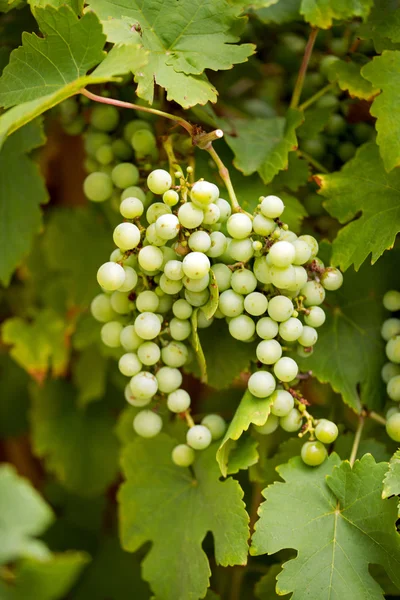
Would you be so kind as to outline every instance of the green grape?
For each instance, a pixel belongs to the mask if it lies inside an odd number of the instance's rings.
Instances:
[[[320,70],[321,74],[328,78],[328,76],[330,72],[330,66],[339,60],[338,56],[328,55],[322,58],[320,64]]]
[[[145,312],[157,312],[159,304],[159,299],[156,293],[150,290],[146,290],[139,293],[136,298],[136,307],[138,311],[142,313]]]
[[[152,171],[149,175],[147,179],[147,184],[151,192],[158,195],[162,195],[170,189],[172,184],[172,179],[170,174],[166,171],[162,169],[157,169]]]
[[[292,264],[295,259],[296,252],[293,244],[287,241],[278,241],[273,244],[269,251],[268,258],[268,263],[277,267],[287,267]]]
[[[100,104],[95,106],[92,110],[90,117],[90,122],[92,126],[101,131],[108,132],[113,131],[117,126],[119,122],[119,113],[116,107],[108,105],[102,105]]]
[[[309,235],[301,235],[303,236],[299,236],[298,240],[303,241],[304,241],[310,246],[311,250],[311,259],[315,258],[317,255],[319,250],[319,246],[317,241],[313,236]],[[324,268],[322,261],[320,261],[319,266],[323,268]]]
[[[251,239],[247,239],[239,240],[235,239],[230,241],[229,245],[226,249],[231,259],[241,262],[247,262],[253,256],[254,252],[253,244]],[[232,262],[231,260],[228,262]]]
[[[255,233],[264,237],[268,236],[275,230],[277,226],[274,220],[266,217],[261,214],[255,214],[253,221],[253,229]]]
[[[260,210],[263,216],[269,219],[274,219],[280,217],[284,210],[284,204],[280,198],[274,195],[270,195],[262,198],[260,206]]]
[[[279,334],[283,340],[291,342],[299,339],[302,334],[303,330],[303,326],[300,320],[294,317],[292,317],[285,321],[279,324]]]
[[[338,148],[337,153],[342,162],[346,162],[350,160],[355,155],[356,151],[356,146],[351,142],[347,141],[340,144]]]
[[[261,426],[253,425],[254,429],[260,434],[264,435],[268,435],[274,432],[277,428],[279,424],[279,418],[272,414],[271,413],[268,417],[266,422],[262,425]]]
[[[209,290],[207,289],[201,292],[193,292],[189,290],[185,289],[185,298],[189,303],[190,304],[195,307],[200,307],[207,303],[208,300],[210,295]]]
[[[127,198],[131,197],[138,198],[144,205],[146,202],[146,195],[143,191],[142,189],[137,186],[130,186],[124,190],[121,195],[121,201],[125,200]]]
[[[83,185],[85,196],[93,202],[103,202],[107,200],[111,197],[113,191],[113,187],[111,179],[107,174],[99,172],[90,173],[85,179]]]
[[[179,444],[173,449],[172,454],[172,460],[177,466],[184,467],[188,467],[194,463],[195,457],[195,452],[192,448],[185,444]]]
[[[152,438],[159,434],[162,428],[162,420],[160,416],[152,411],[148,410],[141,410],[135,417],[133,423],[133,427],[136,433],[140,436],[146,438]]]
[[[178,260],[174,259],[167,262],[164,267],[164,273],[167,278],[174,281],[179,281],[184,277],[183,264]]]
[[[309,313],[305,315],[304,320],[306,324],[314,328],[322,326],[325,321],[326,317],[325,312],[318,306],[313,306],[309,309]]]
[[[333,422],[325,419],[320,419],[315,429],[315,434],[317,439],[321,442],[325,444],[329,444],[333,443],[336,439],[338,435],[338,429],[337,425]]]
[[[294,309],[292,301],[288,298],[282,295],[274,296],[269,302],[268,307],[268,313],[271,318],[275,321],[280,322],[286,321],[292,316]]]
[[[244,308],[246,312],[253,316],[259,316],[265,314],[267,310],[268,302],[267,298],[260,292],[252,292],[245,296],[244,301]],[[226,267],[229,272],[230,273],[229,267]],[[213,270],[216,265],[212,267]]]
[[[205,315],[204,311],[202,309],[198,311],[197,320],[197,327],[200,329],[208,328],[212,324],[214,319],[213,317],[209,318]]]
[[[282,348],[278,341],[272,339],[270,340],[264,340],[259,343],[256,350],[257,359],[262,363],[267,365],[271,365],[277,362],[281,358],[282,354]]]
[[[194,229],[200,226],[203,220],[204,214],[203,210],[199,208],[192,202],[187,202],[181,206],[178,211],[178,219],[182,226],[188,229]]]
[[[246,341],[251,340],[255,332],[255,324],[253,320],[249,316],[241,314],[241,315],[232,318],[229,322],[229,331],[231,336],[236,339],[240,341]]]
[[[298,339],[298,343],[305,347],[309,347],[313,346],[317,342],[318,336],[318,335],[317,331],[313,328],[309,326],[305,325],[303,328],[302,332]]]
[[[188,240],[188,246],[192,251],[206,253],[210,249],[211,245],[211,237],[207,232],[199,230],[192,233]]]
[[[163,197],[163,201],[167,206],[171,207],[176,205],[179,201],[179,194],[174,190],[171,190],[171,189],[164,192]]]
[[[200,279],[192,279],[185,276],[182,280],[182,282],[186,289],[195,292],[200,292],[204,290],[208,287],[210,279],[208,272],[205,276]]]
[[[131,144],[135,152],[139,158],[150,156],[155,149],[157,145],[155,136],[151,131],[144,129],[139,129],[133,133],[131,140]]]
[[[173,304],[173,300],[172,297],[166,294],[163,294],[160,298],[159,302],[158,313],[164,314],[168,313],[171,309]]]
[[[207,206],[203,208],[204,214],[203,220],[203,224],[208,225],[214,225],[219,221],[220,215],[220,211],[218,207],[215,203],[212,203]]]
[[[294,248],[295,252],[295,256],[292,262],[296,265],[302,265],[306,263],[311,257],[311,249],[309,244],[303,240],[297,239],[291,242]]]
[[[400,334],[400,319],[395,318],[391,318],[384,321],[381,328],[381,334],[384,340],[387,341],[391,338],[399,334]]]
[[[392,290],[387,292],[386,292],[383,298],[383,302],[384,308],[392,312],[396,312],[396,311],[400,310],[400,292],[398,291]]]
[[[158,217],[155,223],[157,235],[164,239],[168,240],[172,240],[178,235],[180,228],[178,217],[172,214],[165,214],[159,217]]]
[[[160,287],[165,294],[168,294],[173,296],[179,293],[183,286],[182,280],[175,280],[169,279],[163,272],[160,279]]]
[[[234,291],[243,295],[247,295],[255,290],[257,286],[257,280],[254,274],[248,269],[244,268],[233,272],[231,279],[231,286]]]
[[[343,275],[339,270],[335,268],[329,267],[324,272],[321,277],[321,282],[324,288],[328,290],[332,291],[336,290],[340,288],[343,282]]]
[[[110,300],[110,297],[105,294],[99,294],[92,300],[90,308],[92,316],[98,321],[104,323],[110,321],[116,317],[116,313],[112,308]]]
[[[386,419],[389,419],[392,415],[396,414],[399,414],[399,406],[395,406],[388,409],[386,413]]]
[[[386,354],[389,360],[393,363],[399,364],[400,362],[400,335],[398,335],[388,341],[386,345]]]
[[[186,440],[188,445],[195,450],[202,450],[206,448],[210,445],[212,440],[212,436],[210,430],[206,427],[202,425],[194,425],[189,429],[187,433]]]
[[[239,315],[243,312],[244,308],[244,300],[242,295],[236,292],[231,289],[229,289],[222,293],[219,297],[219,308],[222,313],[227,317],[235,317]]]
[[[305,297],[304,306],[308,307],[321,305],[325,299],[325,291],[321,284],[315,281],[308,281],[301,289],[300,294]]]
[[[271,409],[271,413],[277,417],[284,417],[288,415],[294,407],[294,401],[293,397],[290,393],[285,390],[277,389],[279,390],[275,390],[271,397],[272,402]]]
[[[269,273],[272,282],[274,286],[280,289],[297,289],[296,277],[296,273],[295,269],[291,264],[287,267],[282,268],[271,265],[269,268]]]
[[[138,336],[133,325],[129,325],[122,328],[120,335],[120,343],[126,352],[136,351],[141,344],[142,344],[143,340],[142,338]]]
[[[162,251],[160,248],[153,246],[144,246],[139,252],[138,257],[138,261],[141,268],[147,271],[156,271],[161,268],[164,259]]]
[[[112,293],[110,300],[111,306],[114,311],[120,315],[125,315],[129,313],[131,309],[131,303],[129,299],[128,294],[118,291]]]
[[[299,430],[302,425],[302,415],[295,407],[285,416],[279,419],[279,423],[281,427],[284,431],[292,433]]]
[[[156,343],[149,341],[141,343],[137,350],[137,355],[141,363],[147,366],[151,366],[155,364],[160,360],[161,352],[159,347]]]
[[[146,218],[149,224],[154,224],[162,215],[171,214],[171,208],[167,206],[163,203],[157,202],[152,204],[151,204],[146,213]]]
[[[157,393],[158,389],[158,382],[155,376],[151,373],[147,371],[141,371],[132,377],[130,381],[130,385],[131,391],[134,396],[139,399],[146,399],[151,398]]]
[[[218,198],[215,202],[215,203],[218,207],[220,211],[220,215],[219,220],[220,222],[224,223],[227,221],[231,214],[232,210],[229,202],[222,198]]]
[[[140,337],[144,340],[151,340],[157,337],[161,330],[161,324],[159,318],[154,314],[150,312],[144,312],[137,316],[134,323],[135,331],[139,337]]]
[[[176,368],[165,366],[157,370],[156,376],[158,383],[158,388],[161,392],[169,394],[179,388],[182,383],[182,375],[180,371]]]
[[[128,266],[124,266],[125,278],[124,283],[118,289],[118,291],[123,292],[129,292],[135,288],[137,284],[138,280],[138,277],[136,272],[133,268]]]
[[[125,222],[120,224],[114,229],[113,236],[113,240],[116,245],[122,250],[127,250],[135,248],[139,244],[140,240],[140,231],[136,225],[132,223]]]
[[[396,442],[400,442],[400,412],[392,415],[387,419],[386,426],[386,430],[389,437]]]
[[[298,366],[296,362],[292,358],[288,357],[281,357],[274,365],[274,371],[275,375],[280,381],[287,382],[293,381],[296,377],[298,373]]]
[[[124,268],[120,265],[111,261],[107,262],[100,266],[97,273],[97,280],[100,286],[104,289],[108,291],[112,291],[116,290],[122,286],[125,280],[126,275],[125,274]]]
[[[206,181],[197,181],[193,186],[191,192],[191,198],[193,202],[194,202],[203,208],[217,200],[219,196],[219,191],[218,187],[214,184]]]
[[[338,107],[339,102],[336,96],[332,94],[326,94],[320,98],[319,99],[316,104],[316,107],[321,108],[329,108],[333,109]]]
[[[257,322],[256,327],[256,331],[259,337],[265,340],[274,339],[278,333],[278,323],[270,317],[263,317]]]
[[[113,182],[117,187],[121,189],[125,189],[131,186],[135,186],[139,180],[139,172],[136,166],[130,163],[124,162],[126,163],[121,163],[115,166],[112,171],[111,176]]]
[[[126,161],[130,159],[132,155],[132,150],[125,140],[121,139],[116,139],[111,142],[111,147],[114,155],[117,159],[122,161]]]
[[[305,443],[302,447],[301,452],[301,457],[304,463],[309,466],[318,466],[324,462],[327,457],[327,451],[325,447],[321,442],[317,441],[310,441]]]
[[[122,324],[117,321],[111,321],[104,324],[101,329],[101,339],[105,345],[112,348],[116,348],[120,346],[120,336],[123,328]]]
[[[86,154],[93,158],[94,158],[96,153],[97,149],[103,145],[110,143],[111,139],[110,136],[105,133],[101,132],[88,132],[84,137],[84,147]]]
[[[248,388],[251,394],[257,398],[265,398],[270,396],[274,392],[276,385],[275,379],[272,374],[266,371],[257,371],[251,375],[248,381]]]
[[[127,402],[133,406],[138,407],[143,407],[147,405],[151,402],[151,398],[147,398],[141,399],[135,398],[133,395],[129,384],[128,383],[125,387],[124,392],[124,396]]]
[[[326,147],[322,136],[318,136],[312,139],[304,139],[302,142],[302,150],[317,160],[323,158],[326,152]]]
[[[234,239],[238,239],[240,240],[246,238],[251,234],[252,230],[252,222],[250,218],[246,215],[242,213],[235,213],[228,218],[227,225],[227,230],[230,236]]]
[[[399,402],[400,400],[400,375],[395,375],[397,376],[392,377],[387,384],[387,393],[390,399],[394,401]]]
[[[332,114],[329,118],[327,123],[325,127],[325,131],[328,135],[333,136],[339,136],[346,132],[347,126],[346,120],[342,116],[338,114]]]
[[[261,283],[267,284],[271,283],[271,278],[268,265],[266,261],[265,257],[260,257],[255,259],[253,266],[253,271],[257,279]]]
[[[144,211],[144,207],[142,201],[137,198],[132,197],[128,197],[123,200],[120,205],[120,212],[122,216],[128,219],[133,219],[141,216]]]
[[[193,310],[192,306],[184,299],[179,299],[174,302],[172,306],[172,310],[175,317],[176,317],[180,320],[185,320],[190,319],[192,314]]]
[[[163,254],[163,262],[161,268],[164,269],[166,264],[171,260],[175,260],[177,256],[177,255],[173,248],[172,248],[168,246],[164,246],[160,248]]]
[[[138,357],[138,355],[134,353],[127,353],[122,355],[119,361],[118,366],[121,373],[126,376],[131,377],[135,375],[140,372],[142,368],[142,364]]]
[[[171,319],[169,326],[170,326],[170,332],[171,336],[174,340],[181,341],[185,340],[190,336],[191,330],[191,324],[189,320],[177,319],[179,318],[175,317]]]
[[[168,409],[172,412],[177,413],[181,413],[186,411],[189,407],[191,403],[191,398],[187,391],[180,389],[176,389],[168,394],[167,403]]]
[[[151,131],[152,127],[148,122],[138,119],[130,121],[124,126],[123,132],[123,136],[126,141],[127,142],[131,143],[132,135],[137,131],[144,129]]]
[[[382,368],[381,372],[381,376],[385,384],[386,383],[387,384],[391,378],[400,375],[400,365],[395,364],[390,362],[387,362]]]
[[[192,279],[200,279],[209,272],[210,268],[210,262],[208,257],[204,254],[200,252],[191,252],[184,257],[182,265],[184,273],[186,276]]]
[[[179,368],[186,364],[189,354],[186,345],[181,342],[177,341],[170,342],[162,349],[161,354],[162,359],[165,365],[172,367]]]
[[[225,420],[220,416],[216,414],[209,414],[202,419],[201,424],[209,429],[213,440],[217,440],[222,438],[225,433],[227,426]]]
[[[107,144],[108,145],[104,145],[97,149],[95,156],[95,157],[98,162],[99,163],[104,166],[109,165],[114,159],[114,157],[111,145]]]
[[[353,133],[356,140],[359,144],[365,143],[373,138],[375,133],[374,127],[364,122],[360,122],[355,124],[353,128]]]

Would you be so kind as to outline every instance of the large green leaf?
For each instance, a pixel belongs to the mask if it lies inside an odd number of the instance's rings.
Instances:
[[[15,106],[0,117],[0,145],[5,135],[14,131],[37,116],[89,84],[104,82],[115,79],[115,76],[134,71],[143,66],[147,60],[145,51],[137,45],[133,47],[120,46],[112,49],[106,57],[103,48],[106,38],[102,31],[102,27],[96,15],[89,11],[80,19],[69,6],[63,5],[56,9],[50,6],[36,8],[34,12],[44,38],[35,34],[23,33],[23,45],[12,52],[9,65],[4,69],[0,82],[0,104],[4,108]],[[87,71],[97,65],[101,63],[90,75],[86,75]]]
[[[248,120],[238,119],[231,122],[232,129],[230,133],[226,132],[226,140],[235,155],[234,165],[247,176],[257,171],[265,183],[269,183],[278,172],[288,167],[288,159],[289,153],[297,148],[296,129],[303,120],[303,114],[299,111],[294,109],[289,111],[286,118],[278,117],[263,119],[259,118]]]
[[[42,145],[45,140],[40,122],[36,121],[14,134],[0,150],[0,210],[1,214],[0,227],[0,282],[5,285],[9,284],[13,272],[29,250],[34,237],[40,229],[42,220],[40,206],[48,201],[48,195],[45,184],[40,174],[38,167],[27,155],[31,150]]]
[[[301,20],[300,10],[301,0],[279,0],[276,4],[259,9],[256,13],[258,18],[267,23],[273,23],[280,24],[287,23],[292,21]]]
[[[175,466],[171,459],[171,452],[176,442],[165,434],[161,434],[155,439],[149,440],[138,438],[125,447],[122,459],[123,470],[127,480],[122,486],[119,493],[121,538],[123,547],[129,551],[135,551],[148,541],[152,541],[152,546],[142,564],[144,580],[149,581],[156,596],[165,600],[196,600],[206,594],[210,573],[208,558],[201,547],[207,532],[211,531],[214,537],[215,561],[224,566],[247,563],[248,518],[242,501],[243,493],[238,483],[231,478],[221,483],[218,466],[215,461],[215,445],[198,454],[193,468],[194,476],[189,470]]]
[[[326,175],[318,175],[317,180],[321,187],[320,193],[327,199],[324,204],[329,213],[345,225],[339,232],[333,244],[333,252],[332,261],[344,270],[353,264],[357,270],[367,257],[372,253],[372,264],[388,249],[393,246],[396,236],[400,229],[400,175],[397,170],[390,173],[386,173],[378,148],[373,141],[360,147],[355,157],[338,172]]]
[[[254,52],[254,46],[250,44],[235,45],[239,38],[236,34],[237,28],[241,24],[237,17],[241,8],[230,6],[226,0],[182,0],[177,7],[175,0],[167,0],[157,3],[147,3],[139,0],[116,2],[112,0],[91,0],[90,6],[102,20],[109,42],[142,43],[145,49],[149,51],[149,63],[135,76],[138,83],[137,94],[152,104],[154,93],[154,82],[167,90],[167,100],[174,100],[186,108],[198,104],[205,104],[209,101],[215,102],[217,98],[217,91],[203,73],[205,69],[219,70],[231,68],[234,64],[244,62]]]
[[[360,17],[364,19],[368,16],[373,4],[373,0],[302,0],[300,11],[306,21],[315,27],[326,29],[332,26],[334,20],[342,20],[351,19],[354,17]]]
[[[371,107],[370,111],[373,116],[377,117],[376,127],[377,131],[377,141],[386,171],[390,171],[400,165],[400,117],[398,114],[398,104],[397,100],[400,89],[400,51],[384,51],[382,55],[374,58],[371,62],[363,67],[362,74],[366,79],[372,83],[374,87],[380,89],[381,93],[374,101]]]
[[[361,38],[366,39],[373,39],[376,49],[385,47],[388,41],[395,42],[400,42],[400,12],[398,0],[375,0],[373,6],[366,22],[362,24],[358,32]]]
[[[95,495],[104,491],[114,480],[118,471],[118,441],[113,432],[114,420],[103,403],[92,404],[84,411],[77,408],[74,388],[65,381],[47,382],[45,387],[34,391],[34,402],[32,410],[32,439],[35,453],[44,460],[48,470],[54,473],[68,490],[83,496]]]
[[[383,501],[381,497],[382,479],[386,469],[386,463],[376,463],[371,455],[366,455],[351,468],[348,462],[341,462],[337,454],[332,454],[324,464],[314,469],[303,464],[300,458],[295,458],[279,468],[279,473],[286,483],[276,483],[264,490],[263,494],[266,500],[260,507],[260,517],[253,536],[252,554],[274,553],[286,548],[297,550],[297,557],[285,563],[282,571],[278,576],[277,590],[280,595],[292,592],[297,600],[343,598],[379,600],[383,598],[382,590],[369,572],[369,564],[381,564],[396,586],[400,584],[400,538],[395,527],[397,516],[396,500]]]
[[[390,460],[388,469],[386,473],[383,481],[383,485],[382,498],[386,499],[392,496],[400,496],[400,450],[397,450]],[[400,500],[398,506],[400,515]]]
[[[28,481],[18,476],[13,467],[3,464],[0,468],[0,535],[1,539],[0,552],[0,564],[13,561],[20,557],[35,557],[43,559],[49,556],[49,552],[45,544],[35,538],[43,533],[53,520],[53,514],[51,510],[36,490],[32,487]]]
[[[361,70],[363,65],[352,61],[347,62],[342,60],[337,60],[328,68],[330,81],[336,81],[341,89],[347,91],[351,97],[357,97],[365,100],[369,100],[379,93],[379,87],[376,86],[374,82],[370,83],[364,76],[364,69],[361,74]]]
[[[19,435],[25,432],[28,428],[27,412],[29,405],[29,400],[27,390],[28,376],[10,357],[7,353],[0,353],[0,438]]]

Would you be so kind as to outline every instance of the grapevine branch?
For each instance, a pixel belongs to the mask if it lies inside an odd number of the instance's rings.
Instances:
[[[358,426],[356,431],[349,461],[352,468],[354,464],[356,459],[356,458],[364,426],[365,422],[365,418],[363,414],[359,414],[359,419]]]
[[[303,87],[305,77],[315,41],[319,31],[317,28],[311,30],[305,49],[303,59],[301,64],[290,104],[290,108],[297,108],[299,103],[300,98]]]
[[[329,91],[334,88],[336,87],[337,83],[336,81],[328,84],[322,88],[299,106],[299,109],[303,111],[308,108],[323,96]]]

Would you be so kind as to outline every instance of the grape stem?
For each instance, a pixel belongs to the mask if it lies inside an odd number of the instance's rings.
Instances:
[[[312,157],[307,153],[301,150],[298,150],[299,155],[302,157],[314,167],[318,172],[328,174],[329,172],[324,166]]]
[[[183,413],[187,424],[189,428],[193,427],[195,424],[193,419],[191,416],[189,411],[187,410]]]
[[[369,417],[382,425],[386,425],[386,419],[380,415],[373,411],[371,411],[366,415]]]
[[[351,453],[349,460],[351,467],[354,465],[356,458],[364,426],[365,422],[365,418],[363,413],[359,415],[359,420],[357,429],[355,435],[352,448]]]
[[[299,102],[301,94],[303,87],[305,77],[315,41],[319,31],[320,30],[316,28],[311,30],[305,49],[303,59],[301,64],[291,100],[290,107],[293,109],[298,107]]]
[[[218,154],[213,147],[211,142],[205,149],[210,155],[214,161],[218,169],[219,174],[225,185],[227,189],[232,207],[233,212],[245,212],[240,206],[235,193],[231,180],[229,172],[227,168],[222,161]]]
[[[313,104],[323,96],[329,91],[335,87],[336,87],[337,82],[335,81],[328,84],[309,98],[299,106],[299,110],[303,111],[310,107]]]
[[[181,168],[176,158],[174,153],[173,148],[171,137],[168,137],[163,140],[163,145],[165,152],[166,152],[170,167],[170,173],[173,178],[176,171],[181,171]]]

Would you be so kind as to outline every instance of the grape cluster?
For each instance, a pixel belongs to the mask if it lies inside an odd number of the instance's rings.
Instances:
[[[381,330],[381,334],[386,343],[386,355],[390,362],[388,362],[383,366],[381,374],[383,380],[387,386],[387,393],[390,399],[396,403],[400,403],[400,319],[392,316],[383,322]],[[399,404],[388,409],[386,416],[386,429],[390,438],[397,442],[400,442],[400,415]],[[383,302],[384,308],[393,313],[400,311],[400,291],[390,290],[384,295]]]
[[[280,219],[284,209],[283,201],[275,195],[261,197],[253,216],[240,210],[232,214],[230,203],[221,197],[215,184],[202,180],[190,183],[193,170],[188,166],[186,175],[180,170],[172,174],[162,169],[152,170],[147,178],[148,194],[136,185],[139,181],[139,169],[128,160],[128,151],[124,156],[125,162],[118,162],[117,153],[113,152],[114,165],[109,174],[103,170],[92,171],[84,182],[85,194],[93,201],[105,201],[118,191],[120,212],[124,220],[114,229],[113,238],[116,247],[109,260],[99,268],[97,278],[103,292],[94,298],[91,307],[93,316],[102,323],[101,339],[108,346],[125,350],[119,360],[119,370],[130,380],[125,389],[126,400],[134,406],[143,408],[135,417],[133,426],[137,434],[146,437],[157,436],[163,424],[158,408],[163,402],[172,413],[184,415],[188,424],[187,443],[175,447],[172,458],[177,465],[188,466],[194,461],[194,450],[201,450],[224,435],[227,423],[218,415],[208,415],[196,426],[190,415],[191,396],[182,388],[182,369],[193,358],[189,340],[194,327],[203,328],[211,326],[214,319],[225,319],[232,337],[245,343],[257,341],[252,372],[248,380],[248,388],[254,399],[272,397],[272,408],[266,424],[255,429],[262,434],[273,432],[279,424],[285,431],[310,433],[310,441],[303,446],[302,458],[309,465],[321,464],[327,454],[324,444],[330,444],[337,436],[337,425],[327,420],[315,421],[306,409],[306,403],[294,388],[299,368],[293,356],[309,357],[318,338],[317,328],[326,321],[322,306],[326,290],[336,290],[342,285],[342,275],[337,269],[325,266],[317,256],[319,243],[310,235],[296,236]],[[101,162],[105,146],[112,148],[120,138],[100,146],[101,129],[116,129],[118,122],[117,113],[111,113],[108,106],[96,106],[91,117],[91,130],[85,142],[89,157],[95,152],[96,160]],[[130,137],[137,161],[146,157],[135,141],[138,132],[151,133],[137,120],[127,124],[124,130],[125,148]],[[145,153],[153,152],[148,144]]]

